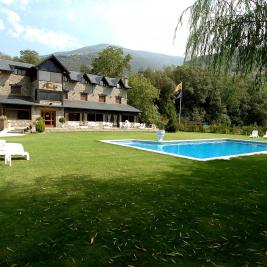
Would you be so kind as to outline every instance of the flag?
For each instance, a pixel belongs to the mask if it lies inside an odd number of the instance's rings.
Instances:
[[[183,82],[179,83],[176,87],[174,91],[174,94],[175,100],[182,98],[182,83]]]

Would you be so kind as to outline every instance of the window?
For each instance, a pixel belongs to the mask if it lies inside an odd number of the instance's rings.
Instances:
[[[64,99],[68,99],[68,92],[64,92],[63,94],[65,95],[63,95]]]
[[[96,121],[99,122],[103,122],[103,116],[104,118],[103,114],[96,114]]]
[[[99,98],[99,102],[104,103],[106,102],[106,96],[100,95]]]
[[[81,100],[86,101],[88,100],[88,96],[87,93],[81,93],[80,98]]]
[[[134,122],[134,120],[135,116],[133,115],[122,115],[122,122],[125,122],[127,120],[130,122]]]
[[[95,121],[95,113],[89,113],[87,116],[87,120],[90,121]]]
[[[62,95],[60,91],[59,93],[57,92],[41,91],[39,91],[38,94],[39,96],[39,100],[43,100],[56,101],[62,101]]]
[[[121,85],[119,84],[117,84],[117,88],[120,89],[121,87]]]
[[[17,95],[21,95],[21,85],[11,85],[11,94]]]
[[[51,72],[50,75],[50,81],[52,82],[61,83],[62,81],[62,74],[61,73],[57,73]]]
[[[15,71],[15,74],[20,75],[26,76],[24,75],[26,75],[26,70],[24,69],[15,69],[14,73]]]
[[[116,104],[121,104],[121,97],[120,96],[116,96],[116,99],[115,100]]]
[[[80,113],[69,113],[68,116],[68,120],[71,121],[80,121]]]
[[[44,71],[39,71],[39,80],[45,81],[49,81],[57,83],[61,83],[62,81],[62,75],[61,73],[57,73]]]
[[[134,116],[133,115],[129,115],[129,120],[130,122],[134,122]]]
[[[124,121],[128,120],[128,115],[122,115],[122,122],[126,122]]]
[[[31,119],[30,112],[29,110],[18,110],[17,116],[18,120],[29,120]]]

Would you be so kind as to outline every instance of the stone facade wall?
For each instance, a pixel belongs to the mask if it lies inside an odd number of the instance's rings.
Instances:
[[[123,104],[127,104],[127,90],[123,89],[107,87],[105,87],[98,85],[85,84],[78,82],[64,82],[63,88],[68,91],[68,100],[81,100],[80,96],[82,92],[83,93],[87,93],[88,95],[88,101],[93,102],[99,102],[99,95],[106,95],[106,103],[111,104],[115,104],[116,102],[116,96],[120,96],[121,98],[121,103]]]
[[[14,84],[20,85],[22,86],[21,91],[21,95],[24,96],[31,96],[32,94],[32,89],[31,82],[29,77],[15,74],[8,72],[3,72],[3,70],[0,74],[0,95],[10,95],[11,93],[11,86],[9,85]]]
[[[10,119],[9,121],[8,119],[9,127],[19,128],[22,127],[20,128],[24,127],[22,128],[30,127],[32,125],[32,121],[30,120],[14,120]]]
[[[40,100],[40,102],[39,100],[40,104],[49,106],[53,107],[54,106],[62,106],[62,102],[61,101],[57,101],[45,100]]]

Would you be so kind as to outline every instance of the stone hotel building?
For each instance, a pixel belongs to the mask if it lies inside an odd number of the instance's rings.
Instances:
[[[53,55],[36,65],[5,60],[0,60],[0,115],[6,115],[11,127],[26,127],[30,125],[40,116],[44,117],[46,127],[60,127],[59,117],[65,117],[65,121],[88,122],[97,122],[100,126],[107,122],[112,123],[113,127],[118,127],[123,121],[136,122],[139,110],[127,104],[127,92],[132,89],[128,85],[128,78],[113,78],[78,72],[70,71]]]

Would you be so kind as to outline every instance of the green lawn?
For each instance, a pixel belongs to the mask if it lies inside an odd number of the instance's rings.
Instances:
[[[135,133],[83,132],[81,133],[60,133],[30,134],[23,137],[5,138],[9,141],[22,143],[31,156],[31,161],[13,160],[12,167],[5,166],[2,159],[0,163],[0,266],[165,266],[267,266],[267,155],[262,155],[238,158],[227,161],[219,161],[199,162],[97,142],[102,139],[155,139],[154,134]],[[167,134],[166,139],[182,139],[228,137],[230,135],[220,135],[189,133]]]

